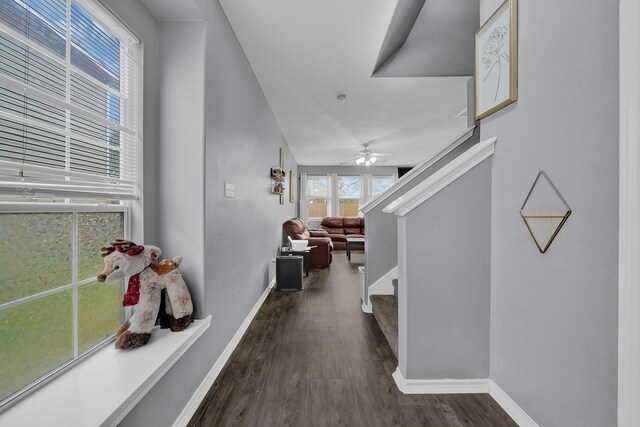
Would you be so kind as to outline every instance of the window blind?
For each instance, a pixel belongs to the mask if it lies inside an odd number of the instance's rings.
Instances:
[[[17,195],[29,198],[46,197],[64,197],[102,199],[131,199],[136,197],[137,148],[138,138],[138,74],[137,39],[98,3],[90,0],[1,0],[0,5],[0,194]]]

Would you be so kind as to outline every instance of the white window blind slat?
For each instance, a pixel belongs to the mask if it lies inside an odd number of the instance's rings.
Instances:
[[[130,180],[118,178],[110,178],[106,180],[102,177],[75,171],[63,171],[53,168],[49,168],[37,165],[22,165],[22,171],[24,176],[39,175],[46,176],[50,178],[58,177],[62,179],[67,178],[76,178],[78,182],[82,182],[86,183],[103,181],[124,184],[135,185],[135,180]],[[15,169],[17,166],[15,162],[0,160],[0,170],[5,169]]]
[[[27,95],[32,95],[43,100],[48,102],[51,106],[57,106],[65,109],[77,114],[82,118],[89,119],[102,124],[110,128],[120,130],[134,135],[136,131],[125,126],[115,123],[88,110],[56,98],[43,91],[9,77],[0,74],[0,85],[5,87],[24,92]]]
[[[0,4],[0,193],[22,195],[49,194],[58,197],[114,198],[118,199],[135,197],[137,177],[137,142],[138,59],[135,47],[137,39],[97,2],[89,0],[4,0]]]

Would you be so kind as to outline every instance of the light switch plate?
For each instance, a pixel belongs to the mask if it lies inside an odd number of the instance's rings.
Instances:
[[[226,182],[224,183],[225,197],[228,198],[235,198],[235,191],[234,184]]]

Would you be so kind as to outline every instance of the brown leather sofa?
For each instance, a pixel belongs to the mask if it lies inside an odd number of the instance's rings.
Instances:
[[[311,267],[322,266],[329,266],[332,261],[333,244],[327,233],[323,231],[309,231],[302,220],[298,218],[293,218],[283,223],[283,229],[288,236],[295,240],[308,240],[310,246],[317,246],[310,250]]]
[[[365,231],[364,218],[356,217],[326,217],[321,220],[320,228],[328,233],[328,237],[332,240],[334,249],[339,250],[346,249],[346,237],[364,237]]]

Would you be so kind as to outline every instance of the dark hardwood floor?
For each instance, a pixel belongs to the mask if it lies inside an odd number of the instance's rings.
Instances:
[[[272,291],[190,422],[188,426],[386,426],[489,426],[494,427],[517,426],[489,395],[405,395],[399,392],[391,376],[397,363],[372,315],[363,313],[360,308],[359,281],[356,264],[348,263],[344,251],[336,251],[330,268],[312,269],[304,284],[306,290],[295,293],[280,293]]]

